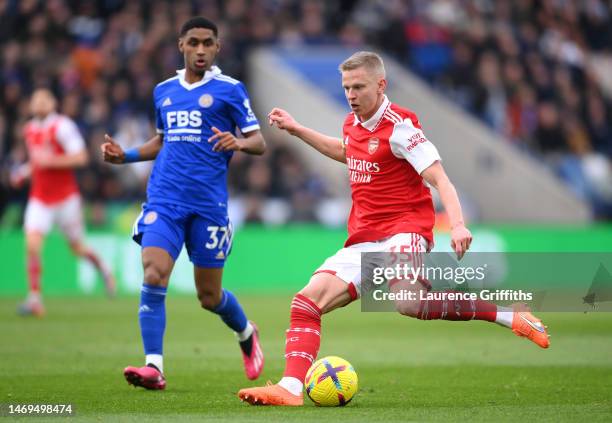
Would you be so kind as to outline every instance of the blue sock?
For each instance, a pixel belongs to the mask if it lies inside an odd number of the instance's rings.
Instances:
[[[165,299],[167,288],[143,284],[141,292],[141,298],[139,312],[139,320],[145,355],[154,354],[163,355],[163,338],[166,322],[165,303]]]
[[[235,296],[229,291],[223,289],[221,303],[212,311],[217,314],[218,314],[226,325],[236,332],[241,332],[247,327],[247,318],[241,306]]]

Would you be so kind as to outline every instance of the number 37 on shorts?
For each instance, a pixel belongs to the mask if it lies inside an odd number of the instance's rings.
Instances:
[[[225,251],[225,247],[231,247],[232,235],[232,226],[230,222],[227,226],[208,226],[207,229],[210,235],[209,240],[205,245],[206,248],[212,250],[217,249],[221,251]]]
[[[149,205],[145,204],[141,213],[135,223],[133,230],[133,239],[144,248],[151,247],[157,247],[166,250],[176,262],[184,244],[192,264],[200,267],[223,267],[226,259],[231,250],[233,234],[232,226],[227,216],[211,216],[189,209],[173,205]]]

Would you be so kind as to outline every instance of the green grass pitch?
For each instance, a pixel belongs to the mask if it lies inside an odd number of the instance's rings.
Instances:
[[[335,312],[323,319],[323,339],[320,355],[339,355],[351,361],[359,376],[360,390],[352,402],[345,408],[317,408],[308,400],[302,408],[252,407],[242,403],[235,396],[239,388],[256,385],[244,377],[239,349],[233,336],[216,316],[200,309],[195,298],[169,296],[167,303],[168,316],[165,343],[166,391],[147,391],[128,386],[122,375],[123,366],[142,364],[141,346],[137,320],[137,298],[122,298],[112,301],[97,298],[50,299],[46,302],[48,314],[44,319],[20,318],[15,315],[16,299],[0,299],[0,404],[37,403],[74,404],[76,421],[186,421],[294,422],[355,421],[372,422],[421,421],[612,421],[612,315],[603,313],[542,315],[551,332],[551,349],[543,350],[496,325],[480,322],[423,322],[388,313],[361,313],[358,303]],[[259,324],[267,365],[259,384],[269,379],[276,381],[281,374],[283,365],[284,332],[287,326],[290,297],[240,296],[250,318]]]

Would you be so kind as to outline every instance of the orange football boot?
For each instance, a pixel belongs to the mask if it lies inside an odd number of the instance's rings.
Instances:
[[[303,396],[294,395],[280,385],[274,384],[268,381],[266,386],[261,387],[247,388],[241,389],[238,393],[238,397],[243,401],[245,401],[252,405],[267,405],[290,406],[302,406],[304,402]]]
[[[512,324],[512,331],[518,336],[527,338],[542,348],[548,348],[550,344],[549,336],[547,332],[547,327],[542,324],[541,320],[535,317],[525,305],[519,305],[515,304]]]

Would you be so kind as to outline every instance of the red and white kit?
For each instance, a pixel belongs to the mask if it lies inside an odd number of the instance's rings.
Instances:
[[[359,296],[361,287],[361,252],[389,252],[390,261],[402,260],[401,256],[420,268],[421,254],[430,250],[433,244],[434,209],[430,191],[421,176],[422,172],[441,159],[437,150],[426,138],[414,113],[390,103],[386,97],[381,106],[369,120],[361,122],[351,113],[344,122],[343,139],[349,172],[353,203],[348,222],[348,238],[343,248],[327,259],[315,273],[324,272],[334,274],[346,283],[353,301]],[[297,293],[293,299],[290,310],[290,326],[286,333],[285,356],[286,362],[283,377],[278,384],[240,390],[237,396],[253,405],[267,404],[291,406],[303,405],[303,384],[309,368],[317,357],[320,346],[322,314],[326,311],[305,294]],[[451,320],[455,321],[480,320],[499,323],[512,329],[517,335],[528,338],[544,349],[549,346],[548,336],[542,322],[528,312],[520,312],[481,300],[457,299],[450,298],[395,302],[400,313],[423,320]],[[426,281],[420,281],[424,288],[428,288]],[[321,286],[315,285],[320,292]]]
[[[34,231],[47,234],[55,222],[70,240],[77,240],[82,238],[83,230],[80,196],[75,174],[72,169],[51,169],[32,166],[31,172],[31,186],[28,203],[25,214],[24,225],[26,231]],[[85,149],[85,143],[75,123],[68,117],[54,113],[43,119],[31,119],[24,128],[24,136],[30,157],[40,152],[53,155],[68,154],[75,154]]]
[[[425,136],[416,115],[409,110],[390,103],[386,96],[378,111],[368,121],[362,122],[351,112],[347,117],[342,128],[352,195],[352,206],[348,223],[348,238],[344,247],[323,263],[315,273],[322,272],[332,273],[349,284],[349,292],[357,299],[361,283],[361,252],[427,252],[433,245],[433,230],[435,214],[431,193],[420,175],[424,170],[437,161],[441,160],[437,149]]]

